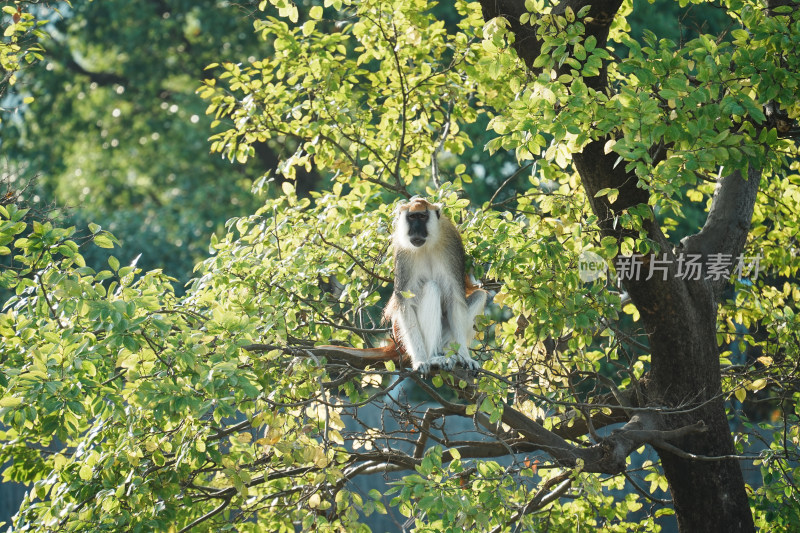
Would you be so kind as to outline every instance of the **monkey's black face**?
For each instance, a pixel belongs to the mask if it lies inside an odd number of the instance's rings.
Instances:
[[[426,240],[428,237],[428,228],[427,228],[429,217],[430,216],[428,211],[419,211],[415,212],[409,212],[406,217],[408,226],[408,233],[409,241],[416,247],[420,247],[425,244]]]

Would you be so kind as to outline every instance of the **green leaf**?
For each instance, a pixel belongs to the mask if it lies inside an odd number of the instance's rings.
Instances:
[[[746,398],[746,391],[744,387],[740,387],[736,389],[734,393],[736,398],[739,402],[744,402]]]
[[[92,479],[93,472],[92,467],[85,464],[82,464],[79,470],[80,479],[85,480],[83,481],[88,481]]]
[[[0,399],[0,406],[5,408],[9,407],[12,408],[18,406],[23,403],[21,398],[13,396],[5,396]]]
[[[100,247],[109,249],[114,247],[113,241],[105,234],[96,234],[93,240],[96,245]]]

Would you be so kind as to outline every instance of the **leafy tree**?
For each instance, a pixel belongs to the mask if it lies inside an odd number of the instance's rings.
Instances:
[[[3,70],[3,76],[0,82],[0,97],[4,96],[8,87],[13,87],[17,82],[17,76],[19,71],[27,66],[35,63],[43,58],[43,49],[37,40],[47,35],[41,28],[41,22],[29,13],[25,13],[22,9],[22,3],[13,6],[5,4],[2,8],[3,16],[8,19],[9,23],[5,25],[2,40],[0,40],[0,66]]]
[[[0,409],[6,478],[34,483],[14,525],[49,530],[361,530],[372,513],[387,513],[419,531],[579,529],[656,530],[673,511],[683,531],[797,530],[798,401],[797,213],[800,203],[796,132],[800,16],[794,6],[727,0],[721,4],[737,27],[716,37],[704,34],[680,44],[645,33],[640,41],[631,39],[626,21],[631,2],[457,2],[458,28],[449,30],[424,0],[332,1],[306,9],[275,0],[278,16],[265,16],[254,24],[273,54],[245,64],[223,62],[199,91],[216,117],[232,125],[213,137],[213,149],[241,161],[257,154],[254,144],[289,138],[299,148],[280,168],[288,178],[310,167],[335,174],[330,190],[300,198],[289,182],[253,215],[232,220],[184,297],[176,297],[168,278],[111,260],[106,270],[88,268],[70,230],[27,221],[15,204],[0,208],[0,251],[14,257],[1,282],[16,293],[0,318],[3,341]],[[387,333],[377,319],[391,276],[388,244],[393,204],[417,191],[433,197],[460,226],[474,273],[499,293],[477,330],[483,367],[476,378],[456,370],[424,381],[396,360],[377,365],[326,344],[370,345]],[[490,125],[486,160],[499,150],[513,150],[529,182],[502,204],[469,202],[472,181],[463,162],[437,174],[437,161],[458,160],[474,143],[467,126],[483,119]],[[675,243],[674,230],[690,204],[704,206],[708,215],[700,232]],[[579,264],[591,252],[609,264],[621,284],[582,278]],[[371,473],[392,476],[389,491],[362,490],[361,479]],[[744,405],[766,402],[774,416],[759,424],[749,421]],[[739,463],[759,464],[764,484],[746,487]],[[759,271],[732,275],[738,255],[760,258]],[[689,255],[699,255],[699,280],[681,274]],[[115,246],[111,235],[93,225],[95,245]],[[641,461],[645,445],[656,451],[657,461]],[[410,395],[410,383],[426,395],[423,401]],[[459,432],[458,419],[473,427],[468,435]],[[628,275],[636,259],[643,275]],[[65,447],[47,453],[56,437]]]
[[[3,146],[10,172],[24,183],[37,176],[39,202],[70,206],[71,222],[83,229],[88,221],[100,220],[126,244],[123,256],[127,262],[142,253],[140,264],[147,269],[159,267],[186,282],[196,261],[207,254],[207,237],[213,232],[223,230],[227,218],[253,212],[259,204],[249,190],[256,178],[277,165],[283,147],[277,143],[257,145],[258,158],[248,166],[233,164],[207,152],[210,119],[204,114],[206,104],[194,93],[207,65],[213,61],[239,60],[265,53],[262,45],[252,38],[252,22],[246,14],[255,7],[240,3],[175,0],[135,2],[113,0],[106,2],[75,2],[59,11],[25,2],[6,7],[8,19],[19,11],[22,20],[14,27],[25,43],[36,37],[38,48],[27,49],[26,58],[38,57],[46,50],[42,68],[21,68],[7,102],[8,119],[2,123]],[[304,172],[299,190],[311,188],[320,175]],[[108,255],[94,250],[86,257],[90,264],[103,264]],[[35,19],[39,34],[32,35]]]

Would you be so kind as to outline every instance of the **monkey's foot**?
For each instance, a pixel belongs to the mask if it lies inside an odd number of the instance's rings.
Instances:
[[[431,370],[429,363],[421,363],[413,365],[413,370],[417,372],[424,378],[429,377]]]
[[[414,364],[412,368],[424,377],[429,377],[431,373],[436,370],[448,370],[453,367],[451,360],[443,356],[432,356],[428,361]]]
[[[452,361],[456,367],[457,366],[464,368],[468,371],[473,374],[477,374],[481,367],[479,363],[467,355],[460,354],[456,354],[452,357]]]

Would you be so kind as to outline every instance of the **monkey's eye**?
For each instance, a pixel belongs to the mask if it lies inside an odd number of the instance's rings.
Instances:
[[[414,220],[425,221],[428,219],[428,215],[427,211],[425,212],[418,212],[410,213],[408,216],[409,219]]]

